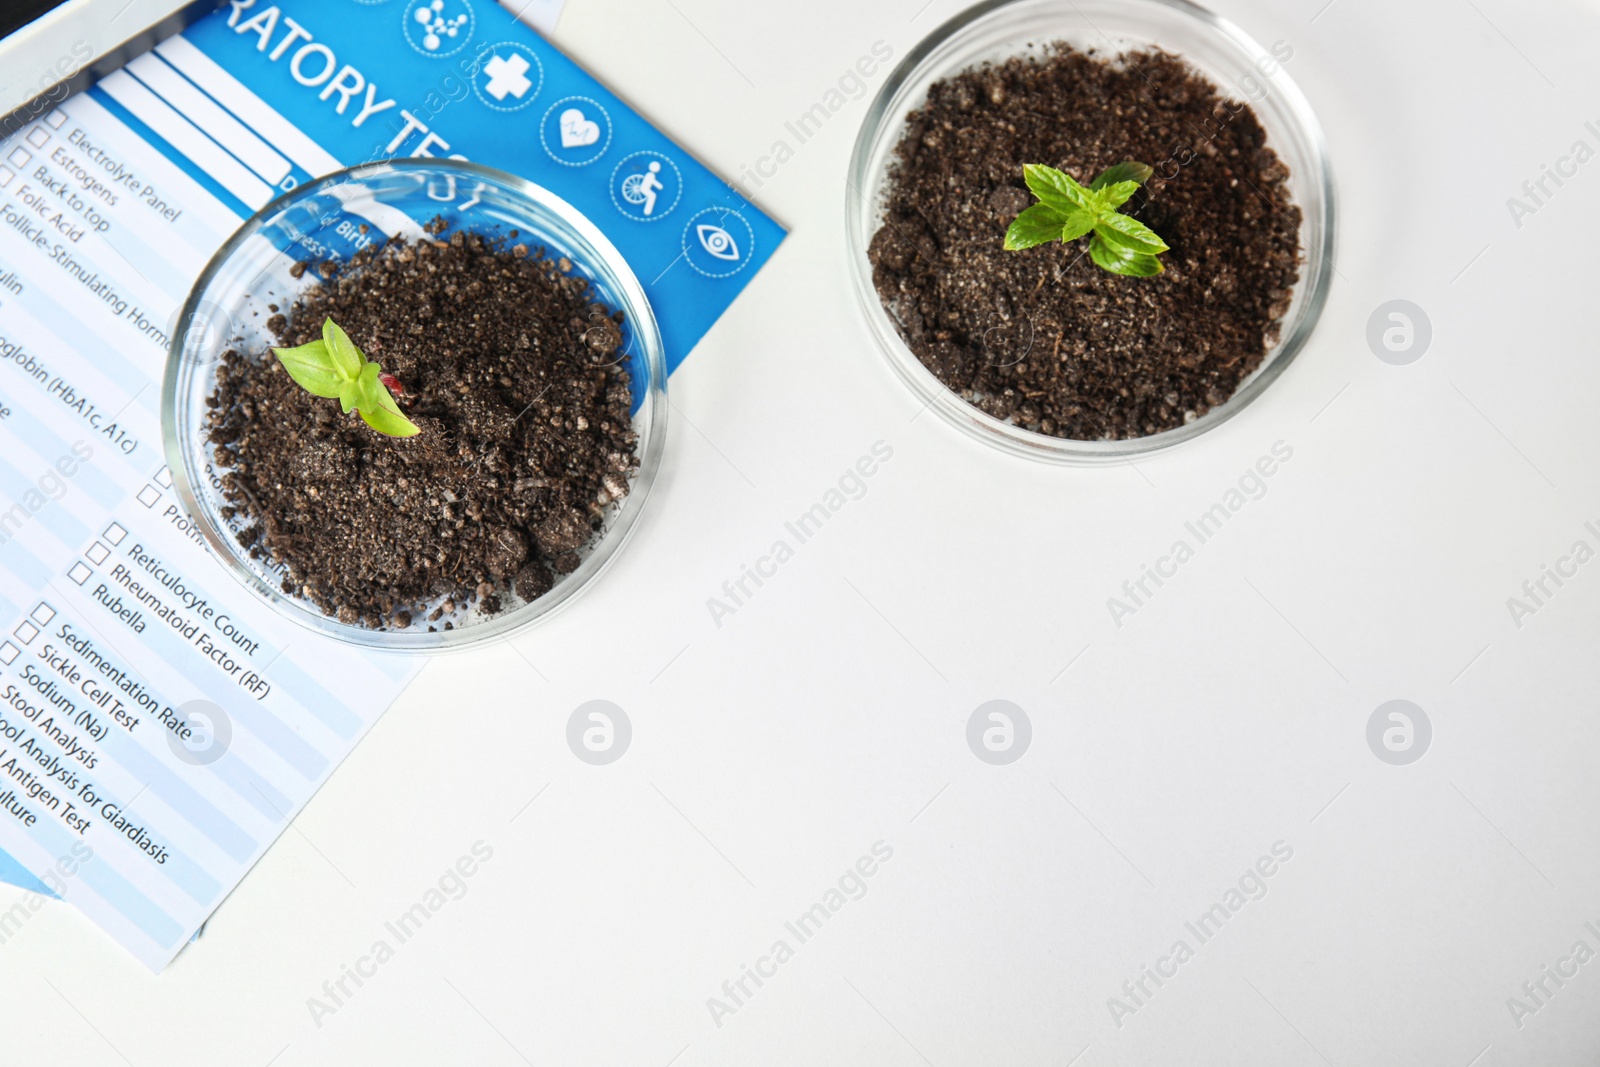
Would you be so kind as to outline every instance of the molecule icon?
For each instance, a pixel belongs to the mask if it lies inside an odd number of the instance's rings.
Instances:
[[[413,16],[417,23],[423,27],[422,46],[429,51],[438,51],[442,46],[445,38],[455,38],[470,19],[470,14],[465,12],[453,18],[447,18],[442,15],[445,5],[445,0],[432,0],[432,2],[416,9]]]

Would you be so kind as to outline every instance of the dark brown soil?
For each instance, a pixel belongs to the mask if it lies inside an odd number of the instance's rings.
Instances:
[[[473,604],[492,615],[514,598],[528,601],[552,589],[556,574],[572,571],[597,531],[607,506],[625,495],[637,461],[629,374],[620,357],[622,315],[595,302],[586,282],[537,251],[458,232],[446,242],[397,240],[355,256],[347,266],[316,265],[327,284],[314,286],[268,324],[283,347],[316,340],[328,316],[405,388],[399,406],[422,432],[406,440],[381,436],[332,400],[317,398],[296,385],[269,352],[228,351],[218,369],[209,433],[230,509],[247,521],[240,543],[285,568],[284,591],[307,598],[328,614],[372,627],[450,628]]]
[[[1255,114],[1167,53],[1139,52],[1108,60],[1055,44],[1038,56],[982,66],[932,85],[926,105],[911,113],[891,171],[884,223],[869,246],[876,288],[912,351],[951,390],[990,414],[1043,434],[1081,440],[1134,438],[1181,426],[1226,401],[1274,343],[1299,273],[1301,211],[1289,199],[1286,168],[1269,146]],[[1122,210],[1152,227],[1171,247],[1159,277],[1131,278],[1104,273],[1087,257],[1089,239],[1008,253],[1002,239],[1013,218],[1034,201],[1023,179],[1023,164],[1038,163],[1062,169],[1087,185],[1105,167],[1129,160],[1150,164],[1156,175]]]

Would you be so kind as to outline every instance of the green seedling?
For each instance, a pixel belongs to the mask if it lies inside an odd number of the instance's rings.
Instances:
[[[1068,243],[1092,233],[1090,256],[1097,265],[1110,273],[1134,277],[1150,277],[1164,270],[1158,256],[1170,248],[1152,229],[1135,219],[1117,212],[1153,174],[1151,166],[1129,161],[1107,168],[1087,188],[1062,171],[1033,163],[1024,167],[1025,182],[1040,202],[1027,208],[1014,220],[1006,233],[1004,247],[1008,250],[1022,250],[1058,240]]]
[[[419,434],[419,428],[403,415],[395,399],[403,390],[398,381],[382,371],[378,363],[367,360],[341,327],[328,318],[323,324],[323,338],[295,348],[273,348],[274,354],[294,381],[315,396],[339,400],[345,414],[355,410],[370,428],[387,436],[404,438]]]

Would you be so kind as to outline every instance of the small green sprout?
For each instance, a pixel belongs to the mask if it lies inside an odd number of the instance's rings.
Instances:
[[[1086,189],[1068,174],[1050,167],[1032,164],[1024,166],[1025,181],[1040,202],[1029,207],[1014,220],[1006,233],[1004,247],[1008,250],[1022,250],[1059,239],[1066,244],[1092,232],[1090,256],[1097,265],[1110,273],[1134,277],[1151,277],[1164,269],[1157,256],[1170,248],[1149,226],[1116,211],[1152,176],[1152,167],[1131,160],[1106,169]]]
[[[419,434],[419,428],[403,415],[393,395],[403,390],[397,380],[382,371],[378,363],[367,360],[341,327],[328,318],[323,325],[323,338],[295,348],[273,348],[274,354],[294,381],[315,396],[339,400],[345,414],[355,410],[369,427],[384,435],[404,438]]]

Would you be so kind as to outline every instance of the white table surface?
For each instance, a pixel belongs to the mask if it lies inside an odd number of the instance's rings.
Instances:
[[[851,102],[759,194],[793,235],[673,379],[669,454],[638,535],[596,590],[513,646],[434,661],[166,974],[156,978],[69,909],[48,907],[0,948],[0,1062],[7,1064],[488,1064],[774,1065],[1593,1064],[1600,1055],[1600,959],[1583,966],[1519,1027],[1506,1003],[1581,940],[1600,951],[1600,858],[1595,825],[1600,562],[1589,563],[1518,629],[1505,602],[1600,520],[1596,260],[1600,161],[1590,162],[1519,230],[1505,202],[1600,120],[1600,12],[1583,3],[1486,0],[1216,0],[1253,37],[1293,44],[1289,69],[1325,123],[1343,196],[1338,277],[1317,335],[1295,365],[1244,415],[1192,444],[1129,468],[1060,470],[992,453],[919,410],[870,342],[843,267],[843,173],[866,100]],[[960,1],[750,3],[717,0],[570,0],[555,39],[722,172],[753,161],[878,39],[902,55]],[[1104,603],[1280,439],[1295,453],[1251,504],[1119,631]],[[716,628],[705,603],[880,439],[895,456],[744,608]],[[1106,1002],[1150,965],[1279,840],[1294,857],[1119,1028]],[[479,840],[494,853],[453,899],[319,1025],[308,1006]],[[596,697],[617,702],[634,724],[631,750],[609,767],[582,764],[564,741],[568,714]],[[1373,309],[1397,297],[1421,304],[1434,326],[1432,350],[1409,367],[1380,363],[1364,339]],[[964,739],[971,711],[997,697],[1024,707],[1035,731],[1027,755],[1007,767],[980,763]],[[1435,736],[1419,763],[1391,767],[1367,748],[1368,717],[1396,697],[1424,708]],[[894,854],[807,944],[784,930],[879,840]],[[796,953],[718,1027],[706,1002],[783,937]]]

